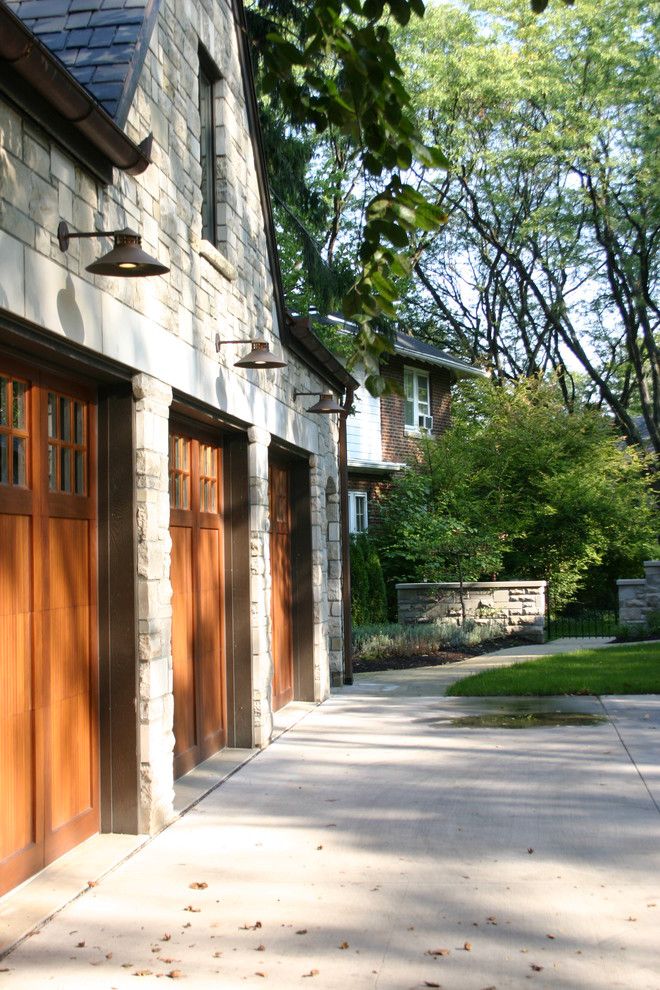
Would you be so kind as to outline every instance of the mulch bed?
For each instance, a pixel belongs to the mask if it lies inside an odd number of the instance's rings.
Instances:
[[[484,642],[474,647],[463,647],[455,649],[448,648],[440,652],[403,656],[389,656],[370,661],[363,660],[357,657],[353,659],[353,673],[366,673],[380,671],[406,669],[421,667],[445,665],[455,663],[504,648],[526,644],[526,640],[516,637],[515,640],[506,638]]]

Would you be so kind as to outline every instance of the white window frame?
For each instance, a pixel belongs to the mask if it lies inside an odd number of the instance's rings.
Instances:
[[[404,433],[409,434],[420,434],[422,431],[419,425],[419,415],[431,416],[430,372],[415,368],[405,366],[404,371]],[[425,383],[427,397],[426,401],[420,400],[420,382]],[[413,406],[412,423],[406,421],[408,406],[411,401]]]
[[[361,491],[348,491],[349,517],[349,533],[354,534],[368,531],[368,497],[367,492]],[[358,528],[360,521],[364,522],[362,528]],[[362,512],[358,512],[358,505],[362,506]]]

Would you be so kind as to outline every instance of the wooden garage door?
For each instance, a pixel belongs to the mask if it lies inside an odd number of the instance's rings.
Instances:
[[[222,449],[218,446],[179,432],[173,432],[170,438],[170,529],[172,541],[171,576],[173,593],[172,642],[174,685],[174,773],[177,778],[226,744],[226,708],[224,638],[224,570],[222,514]]]
[[[273,671],[272,694],[272,708],[275,712],[293,699],[292,585],[290,477],[289,468],[272,462],[269,473],[270,507],[271,607]]]
[[[0,894],[98,830],[98,719],[96,575],[95,409],[91,392],[0,359],[0,795]]]

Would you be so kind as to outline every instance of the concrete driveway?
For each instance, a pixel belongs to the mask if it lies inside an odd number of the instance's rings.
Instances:
[[[660,990],[660,697],[573,700],[569,708],[607,718],[595,724],[527,729],[481,729],[449,724],[453,718],[493,709],[492,702],[410,693],[408,685],[384,693],[368,678],[306,713],[292,728],[175,823],[80,896],[0,962],[0,988],[159,988],[168,977],[194,988],[292,987],[391,990],[439,986],[449,990],[481,990],[525,987]]]

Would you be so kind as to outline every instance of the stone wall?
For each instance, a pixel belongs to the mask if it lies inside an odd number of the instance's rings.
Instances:
[[[328,392],[327,380],[290,350],[285,355],[287,367],[271,372],[238,369],[234,362],[249,350],[249,338],[263,337],[276,352],[282,352],[264,215],[239,55],[239,37],[230,0],[163,0],[124,130],[137,143],[153,132],[152,164],[137,177],[115,170],[113,184],[105,186],[33,121],[0,96],[0,311],[22,327],[27,326],[56,353],[59,345],[74,345],[81,360],[134,381],[138,574],[125,576],[136,583],[138,611],[141,813],[144,831],[157,831],[172,813],[172,709],[171,608],[167,434],[173,393],[180,414],[191,408],[245,433],[249,446],[250,596],[254,745],[266,745],[272,732],[271,685],[268,453],[275,448],[293,453],[310,464],[314,624],[314,680],[316,701],[329,693],[330,669],[340,679],[343,664],[340,535],[338,489],[338,425],[335,417],[309,414],[312,399],[294,399],[294,392]],[[110,248],[109,240],[75,239],[65,255],[55,237],[60,219],[76,231],[111,230],[130,226],[142,234],[144,249],[171,268],[162,278],[108,279],[88,273],[85,266]],[[219,77],[214,89],[217,199],[215,244],[202,239],[200,129],[197,89],[200,44],[217,67]],[[223,340],[246,341],[215,349],[216,333]]]
[[[639,579],[621,579],[617,581],[619,600],[619,620],[622,625],[642,625],[652,612],[660,611],[660,560],[644,561],[645,578]]]
[[[477,623],[497,622],[501,624],[508,635],[518,635],[537,642],[543,642],[545,635],[546,593],[547,581],[507,582],[465,582],[463,593],[467,617]],[[462,620],[462,614],[459,582],[439,583],[397,584],[398,620],[402,623],[426,623],[434,621],[446,621],[459,625]]]

